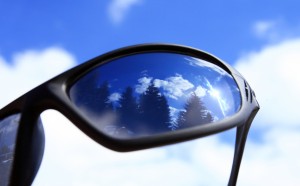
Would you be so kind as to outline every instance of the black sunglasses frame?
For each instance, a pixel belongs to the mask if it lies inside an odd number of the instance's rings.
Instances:
[[[64,115],[88,136],[100,144],[112,150],[123,152],[139,150],[171,144],[194,139],[221,132],[237,126],[235,150],[230,178],[228,185],[235,185],[236,183],[248,132],[252,121],[259,109],[259,105],[251,88],[244,78],[234,69],[219,59],[205,52],[192,48],[184,46],[169,44],[143,44],[122,48],[102,55],[69,70],[55,77],[25,94],[0,110],[0,120],[1,120],[11,115],[21,113],[21,118],[19,124],[12,175],[11,174],[10,185],[30,185],[34,179],[42,160],[44,149],[44,131],[39,117],[42,112],[48,109],[54,109],[60,112]],[[239,111],[232,116],[216,122],[201,126],[167,133],[157,134],[153,136],[143,137],[136,139],[117,139],[106,135],[100,132],[92,126],[81,112],[71,101],[68,94],[70,87],[81,77],[91,70],[114,59],[139,53],[146,53],[150,52],[162,52],[177,53],[187,55],[205,60],[220,67],[233,76],[239,88],[241,96],[241,106]]]

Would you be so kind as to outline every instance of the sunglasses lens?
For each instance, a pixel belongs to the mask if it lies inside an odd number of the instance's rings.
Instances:
[[[15,151],[16,138],[19,127],[19,124],[20,114],[16,114],[8,117],[0,121],[0,176],[0,185],[8,185],[9,183],[10,174],[11,174]]]
[[[197,126],[212,123],[233,115],[238,111],[241,105],[241,98],[239,89],[233,77],[226,71],[217,65],[201,59],[182,54],[162,52],[149,52],[126,56],[112,60],[95,68],[87,73],[73,84],[69,92],[71,100],[74,104],[88,119],[90,123],[103,133],[118,138],[130,138],[153,135],[159,133],[168,132]]]

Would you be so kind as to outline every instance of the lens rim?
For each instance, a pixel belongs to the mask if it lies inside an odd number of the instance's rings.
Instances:
[[[76,106],[83,106],[80,102],[87,103],[85,98],[81,99],[84,94],[81,90],[85,92],[91,89],[90,78],[94,79],[95,75],[99,76],[101,83],[106,82],[110,82],[114,79],[118,79],[122,82],[130,78],[131,82],[126,81],[126,86],[118,84],[119,86],[109,86],[111,92],[120,92],[123,88],[123,92],[127,86],[135,87],[135,82],[130,75],[138,73],[140,76],[140,72],[131,65],[136,65],[141,67],[140,70],[148,69],[150,74],[147,73],[146,78],[149,74],[153,80],[157,78],[162,79],[166,78],[175,74],[189,74],[189,71],[183,70],[185,66],[190,66],[186,63],[192,60],[198,62],[204,66],[199,68],[193,67],[192,71],[193,77],[187,76],[182,78],[186,79],[197,87],[199,85],[203,87],[205,83],[196,82],[194,78],[200,76],[205,78],[207,73],[210,84],[206,89],[210,92],[214,87],[214,79],[226,76],[229,80],[227,85],[229,89],[234,90],[238,89],[236,81],[229,72],[214,64],[193,56],[180,54],[176,51],[168,52],[155,51],[155,52],[148,51],[131,54],[117,58],[103,64],[100,64],[84,74],[78,79],[70,84],[68,90],[69,96]],[[231,107],[235,109],[230,111],[229,115],[218,115],[219,119],[217,120],[223,120],[223,118],[232,115],[238,111],[241,106],[241,96],[239,90],[234,94],[235,98],[229,98],[233,100]],[[175,107],[180,110],[183,109],[189,98],[183,102],[178,96],[179,100],[175,101],[172,99],[167,101],[171,107],[173,102],[177,102]],[[160,132],[156,132],[139,135],[138,131],[132,135],[120,137],[111,134],[112,137],[121,138],[134,138],[147,135],[154,135]],[[84,108],[78,108],[91,117],[87,104],[85,104]],[[97,126],[98,120],[96,119],[90,119],[90,122]],[[211,72],[216,70],[214,69],[219,69],[217,74],[210,76]],[[164,73],[164,77],[157,77],[156,73],[160,74],[160,72]],[[206,102],[204,98],[204,105],[208,108],[212,108]],[[99,119],[97,116],[102,112],[93,112],[95,117]],[[162,65],[166,60],[166,56],[168,67]],[[152,63],[145,63],[150,66],[143,65],[144,60]],[[223,82],[223,84],[219,82],[218,83],[221,87],[227,83]],[[92,101],[93,96],[91,95],[90,101],[93,106],[93,99]],[[223,96],[224,101],[230,101]],[[103,130],[103,126],[98,128],[108,134]],[[219,88],[220,92],[222,92],[224,88]],[[133,96],[138,100],[138,95]],[[207,121],[207,125],[213,123]],[[188,58],[186,62],[182,62],[182,61]],[[169,132],[169,130],[164,130],[163,132]],[[86,88],[89,83],[89,87],[87,90]],[[179,102],[181,106],[177,106]],[[117,73],[114,73],[114,68]],[[139,92],[140,96],[143,93]],[[193,89],[189,89],[190,92]],[[167,99],[168,95],[165,95]],[[79,101],[76,101],[78,97]],[[204,123],[200,125],[205,125]]]
[[[83,131],[89,128],[86,133],[99,143],[113,150],[120,151],[132,151],[170,144],[193,139],[213,134],[238,126],[243,125],[250,116],[253,111],[259,107],[255,98],[250,102],[246,97],[246,95],[253,95],[252,90],[248,88],[248,92],[246,93],[244,78],[232,67],[218,58],[206,52],[186,46],[170,44],[143,44],[141,45],[137,45],[121,48],[95,58],[67,72],[54,80],[59,82],[64,81],[64,98],[60,100],[64,102],[68,110],[73,112],[73,114],[68,114],[71,121],[75,116],[77,120],[85,121],[82,123],[88,123],[87,118],[83,115],[79,111],[71,100],[69,95],[69,91],[73,84],[79,79],[91,70],[99,66],[107,63],[121,57],[142,53],[165,52],[176,53],[190,56],[210,62],[218,66],[223,69],[231,75],[235,81],[240,91],[241,102],[240,109],[236,114],[224,119],[208,125],[199,126],[194,128],[181,130],[170,133],[155,134],[154,136],[141,137],[134,139],[121,139],[115,138],[106,135],[100,131],[95,132],[96,129],[89,124],[89,127],[83,126],[83,124],[75,124],[80,122],[73,121],[73,123],[83,130]]]

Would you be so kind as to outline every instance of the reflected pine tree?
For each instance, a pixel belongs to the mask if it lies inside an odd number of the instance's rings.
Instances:
[[[136,101],[136,99],[133,95],[133,90],[131,87],[127,87],[123,93],[122,94],[120,99],[119,100],[119,106],[117,109],[118,114],[119,118],[119,122],[118,127],[120,128],[124,127],[130,131],[136,132],[137,129],[138,105]]]
[[[73,91],[77,94],[73,95],[74,102],[75,100],[76,105],[82,108],[90,114],[99,114],[105,111],[112,110],[113,106],[109,99],[110,92],[109,91],[109,85],[107,81],[106,81],[99,85],[99,74],[97,73],[89,73],[83,78],[75,84],[76,91]]]
[[[164,95],[160,93],[159,89],[153,85],[153,82],[142,95],[141,93],[139,105],[139,110],[141,126],[145,128],[139,129],[145,131],[145,133],[156,133],[168,131],[170,130],[169,127],[171,122],[169,105],[168,104],[166,99]]]
[[[95,97],[93,105],[94,110],[95,108],[96,113],[100,113],[105,111],[109,111],[113,110],[113,106],[110,100],[109,99],[110,93],[109,89],[109,85],[107,81],[106,81],[102,83],[99,88],[95,89]]]
[[[178,128],[189,128],[195,126],[209,123],[213,122],[213,118],[212,116],[205,106],[202,100],[194,93],[193,92],[187,101],[184,108],[185,110],[180,112],[177,119],[177,124]]]
[[[109,133],[116,133],[115,130],[126,129],[127,132],[139,135],[165,132],[170,131],[171,122],[170,111],[167,99],[160,91],[160,90],[151,83],[148,87],[146,91],[137,98],[132,87],[129,86],[122,92],[121,97],[117,102],[112,103],[109,98],[110,96],[110,89],[108,81],[99,82],[100,77],[98,73],[91,73],[88,74],[74,85],[74,90],[71,96],[75,103],[88,117],[97,122],[99,126]]]

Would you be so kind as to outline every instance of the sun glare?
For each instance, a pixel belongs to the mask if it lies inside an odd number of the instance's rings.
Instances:
[[[211,88],[210,92],[209,90],[211,96],[215,98],[217,100],[220,107],[221,111],[224,117],[226,115],[225,112],[224,106],[223,104],[224,102],[221,96],[219,91],[217,89]]]
[[[217,99],[220,99],[220,92],[218,90],[214,89],[213,88],[210,92],[211,96]]]

